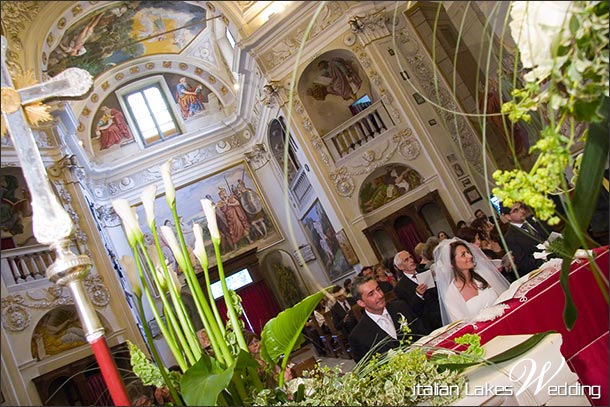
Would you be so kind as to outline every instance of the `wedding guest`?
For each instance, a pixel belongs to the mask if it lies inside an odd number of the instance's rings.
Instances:
[[[346,338],[357,323],[357,321],[351,307],[356,304],[356,300],[351,297],[347,297],[345,289],[339,286],[333,286],[332,293],[336,301],[330,309],[331,317],[335,328],[343,333]]]
[[[417,266],[414,258],[410,252],[406,251],[400,251],[395,255],[394,260],[395,267],[400,270],[401,276],[394,290],[396,297],[408,303],[417,316],[421,318],[427,333],[441,326],[441,321],[437,290],[434,286],[430,288],[425,284],[417,280],[416,270]]]
[[[385,267],[381,264],[377,264],[374,269],[374,274],[379,286],[385,294],[386,293],[393,291],[394,287],[385,271]]]
[[[540,243],[544,242],[548,237],[549,233],[536,219],[526,220],[526,215],[525,208],[522,203],[518,202],[509,207],[502,207],[503,213],[510,222],[510,226],[504,236],[507,246],[511,253],[519,275],[523,276],[543,265],[543,260],[534,258],[533,253],[540,251],[536,246]]]
[[[411,334],[415,339],[426,332],[421,321],[405,301],[397,300],[386,303],[385,296],[375,279],[359,276],[354,279],[352,293],[357,302],[364,310],[362,317],[349,336],[349,341],[354,361],[359,362],[370,350],[375,349],[370,353],[382,353],[399,346],[399,341],[405,336],[400,327],[400,315],[404,316],[411,330]]]
[[[437,238],[440,240],[448,239],[449,237],[449,235],[444,231],[439,231],[437,235]]]
[[[435,252],[435,262],[441,314],[443,325],[463,319],[470,320],[478,315],[481,310],[492,305],[499,295],[509,287],[509,283],[497,270],[477,246],[455,238],[440,243]]]

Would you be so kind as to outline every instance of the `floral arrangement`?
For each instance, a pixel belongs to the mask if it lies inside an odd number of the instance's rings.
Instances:
[[[608,1],[532,2],[512,2],[510,12],[510,30],[525,72],[522,76],[525,86],[512,90],[513,100],[502,105],[502,111],[512,121],[530,121],[534,112],[539,112],[544,122],[538,141],[529,151],[540,153],[530,171],[518,169],[493,173],[497,186],[493,191],[503,204],[509,206],[520,200],[533,209],[538,217],[553,226],[563,222],[563,249],[556,248],[564,260],[560,279],[566,296],[565,320],[568,328],[573,327],[577,313],[569,292],[568,281],[569,266],[576,249],[592,244],[586,235],[602,184],[603,172],[608,159],[609,55]],[[586,142],[583,154],[573,158],[571,152],[576,142]],[[575,175],[570,184],[563,173],[569,166]],[[580,138],[577,129],[584,124],[589,124]],[[596,277],[602,291],[601,272],[597,270]],[[515,82],[518,75],[515,68]]]

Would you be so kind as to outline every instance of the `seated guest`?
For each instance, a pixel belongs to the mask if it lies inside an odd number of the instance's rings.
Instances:
[[[414,254],[420,259],[418,264],[417,262],[417,272],[421,272],[425,271],[429,269],[429,266],[430,260],[425,257],[423,253],[425,249],[425,243],[421,242],[419,242],[414,248]]]
[[[411,335],[416,338],[424,333],[424,326],[406,302],[399,300],[395,300],[386,304],[385,296],[379,287],[377,281],[363,276],[359,276],[353,280],[352,294],[364,311],[360,320],[349,335],[349,341],[353,358],[357,363],[375,346],[375,353],[382,353],[398,346],[403,334],[399,323],[401,315],[405,317],[411,330]]]
[[[458,230],[463,227],[467,226],[467,225],[466,221],[462,220],[459,220],[456,225],[456,226]]]
[[[382,268],[375,268],[375,278],[378,283],[379,286],[384,293],[384,294],[393,291],[394,287],[395,286],[390,283],[389,279],[382,266]]]
[[[363,276],[367,277],[374,278],[374,274],[373,269],[371,266],[364,266],[361,271],[360,270],[359,276]]]
[[[415,313],[421,318],[427,333],[441,326],[441,321],[437,290],[435,287],[430,288],[425,284],[417,281],[416,270],[416,264],[412,255],[407,251],[400,251],[395,255],[394,260],[395,267],[400,270],[402,275],[399,280],[394,290],[396,297],[408,303]]]
[[[437,235],[437,238],[440,240],[448,239],[449,237],[449,235],[444,231],[439,231]]]
[[[396,280],[393,273],[386,267],[384,263],[378,263],[373,267],[375,276],[379,282],[380,280],[389,282],[392,286],[392,288],[396,285]]]
[[[500,294],[509,287],[509,283],[497,270],[477,246],[455,238],[440,243],[435,252],[437,280],[441,313],[443,325],[463,319],[469,320],[477,316],[482,309],[492,305]]]
[[[536,246],[540,243],[544,242],[548,237],[549,233],[536,219],[526,220],[526,215],[525,208],[522,203],[518,202],[509,207],[502,207],[503,213],[510,222],[510,226],[504,236],[507,245],[517,269],[517,273],[522,276],[538,268],[543,264],[543,260],[534,258],[533,253],[540,251]]]
[[[352,306],[356,304],[356,300],[347,297],[345,289],[339,286],[333,286],[332,293],[335,298],[336,302],[331,308],[330,312],[333,323],[336,329],[342,332],[347,339],[349,334],[357,322],[356,318],[351,308]]]
[[[351,291],[352,284],[352,280],[349,278],[347,278],[343,283],[346,294],[346,295],[348,298],[352,298]]]

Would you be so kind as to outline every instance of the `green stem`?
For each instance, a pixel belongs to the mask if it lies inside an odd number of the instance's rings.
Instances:
[[[133,249],[137,268],[143,289],[159,327],[170,349],[183,373],[188,369],[188,367],[183,355],[178,348],[175,341],[170,334],[161,317],[155,303],[146,280],[143,273],[141,261],[135,246]]]
[[[164,260],[165,258],[162,251],[154,220],[151,226],[150,224],[157,252],[163,271],[166,280],[173,306],[181,326],[183,330],[194,358],[197,360],[201,357],[202,349],[191,322],[190,319],[187,315],[185,307],[178,293],[176,288],[172,282],[173,281],[166,263]]]
[[[237,315],[234,302],[229,292],[226,282],[223,265],[222,263],[220,249],[220,239],[212,237],[212,241],[216,255],[219,277],[227,310],[233,329],[235,335],[240,348],[247,352],[249,351],[247,344],[244,337],[240,322]]]
[[[153,336],[147,323],[141,299],[142,297],[136,296],[137,311],[142,322],[142,326],[154,360],[158,367],[165,383],[175,404],[180,406],[184,405],[182,400],[178,394],[169,377],[166,369],[159,355],[155,345]]]
[[[159,280],[155,266],[152,261],[145,245],[140,241],[140,248],[143,253],[154,281],[159,292],[159,296],[163,305],[163,308],[174,338],[177,337],[180,344],[191,366],[195,364],[197,361],[184,334],[182,326],[178,322],[174,313],[174,311],[170,305],[165,293],[164,285]],[[166,286],[169,281],[166,280]]]
[[[234,361],[233,357],[224,338],[223,329],[219,326],[214,317],[209,304],[205,297],[195,274],[186,246],[179,219],[176,208],[175,200],[171,206],[171,210],[182,252],[183,252],[184,265],[183,269],[197,308],[209,338],[210,342],[218,361],[228,366]],[[213,297],[210,297],[210,301],[213,301]]]
[[[215,301],[211,300],[210,303],[212,310],[223,336],[227,334],[224,326],[224,324],[219,311],[216,305]],[[209,270],[207,265],[201,264],[203,269],[207,292],[208,298],[213,299],[213,295],[211,289],[211,281],[209,275]]]

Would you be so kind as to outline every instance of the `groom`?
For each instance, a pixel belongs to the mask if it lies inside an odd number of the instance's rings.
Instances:
[[[405,317],[415,340],[424,334],[424,326],[405,301],[395,300],[386,304],[385,295],[374,278],[359,276],[354,279],[352,290],[353,297],[364,310],[361,319],[351,332],[349,336],[349,342],[353,359],[358,363],[372,348],[374,353],[382,353],[400,345],[399,340],[403,338],[403,333],[400,329],[400,319],[401,315]]]

